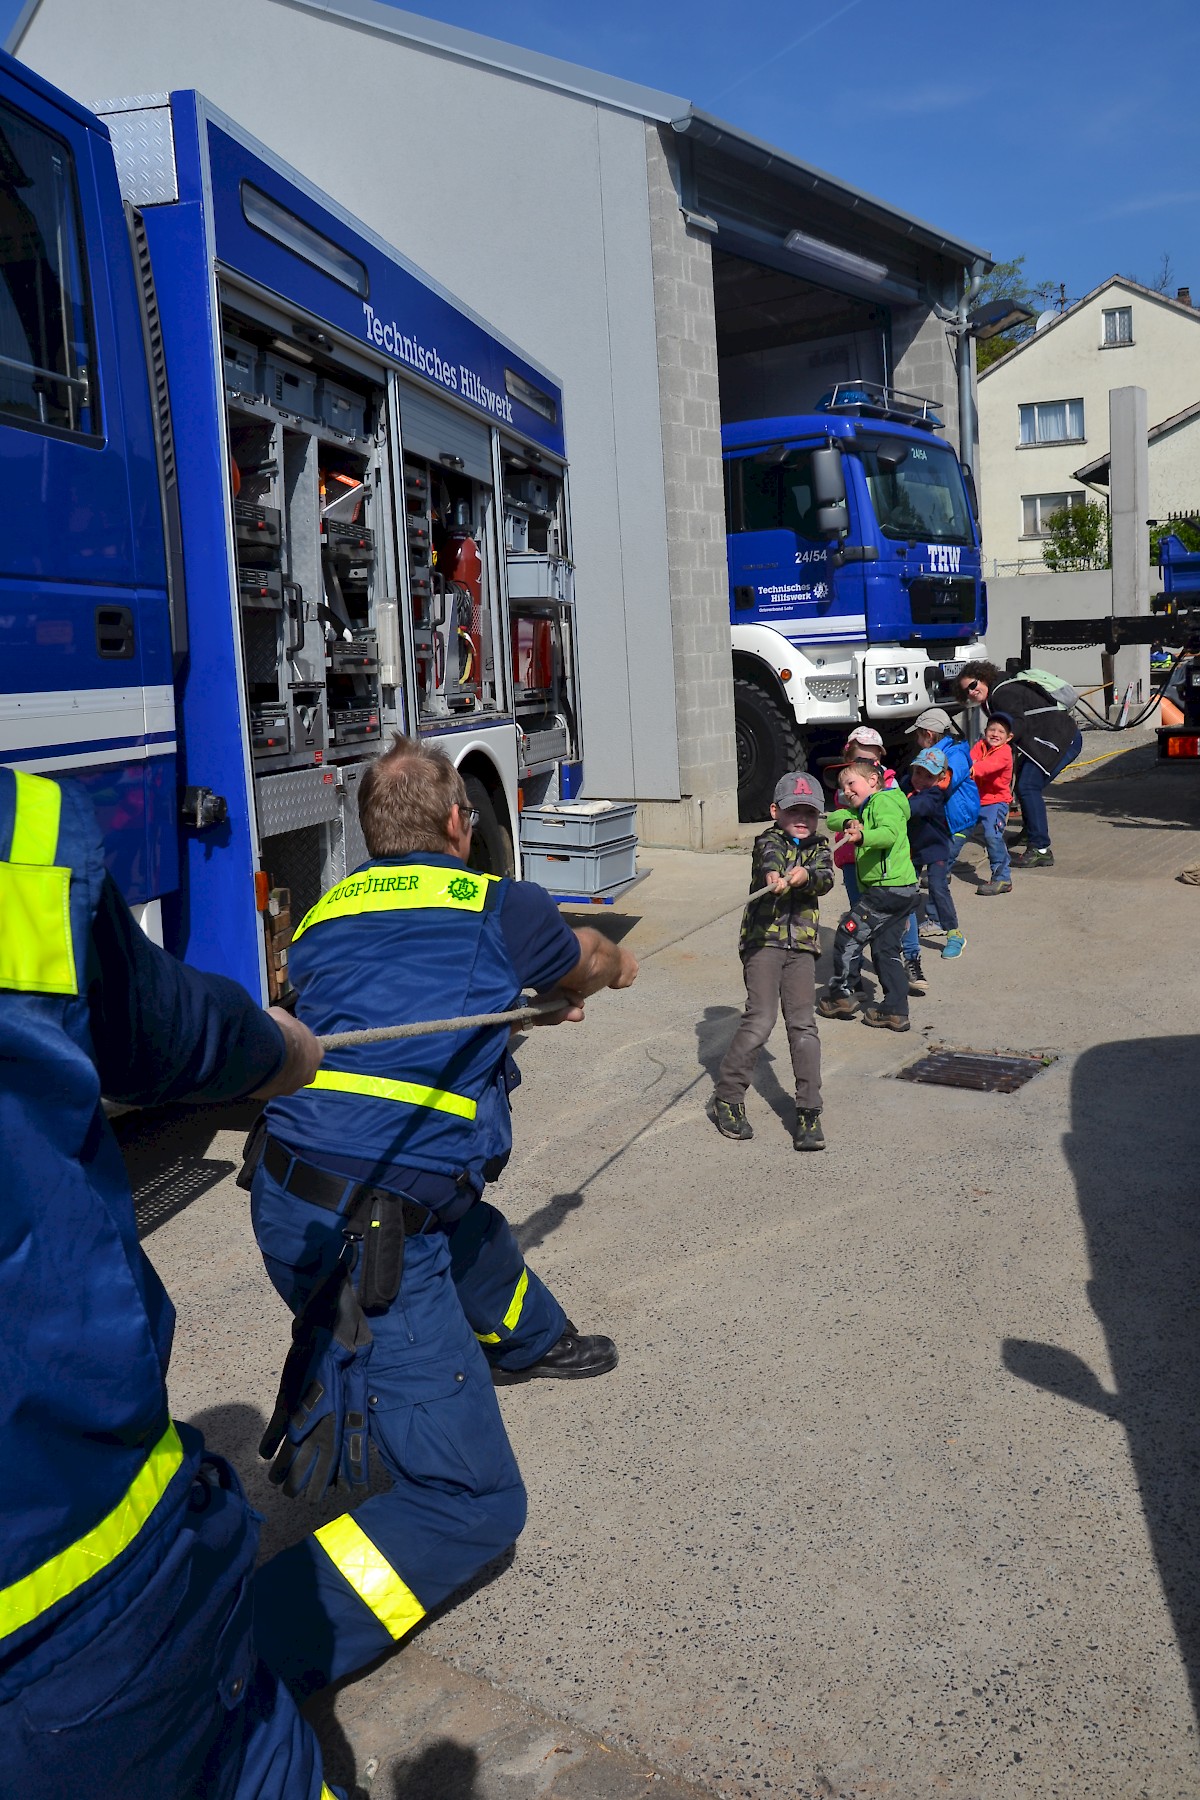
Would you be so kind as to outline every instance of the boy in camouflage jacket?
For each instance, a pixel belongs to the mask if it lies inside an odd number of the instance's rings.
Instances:
[[[739,943],[747,994],[745,1012],[720,1067],[708,1113],[723,1136],[747,1141],[753,1136],[744,1104],[759,1052],[769,1038],[782,1004],[795,1082],[797,1118],[793,1139],[795,1150],[822,1150],[825,1142],[821,1126],[820,1047],[814,1011],[816,958],[819,954],[818,899],[834,885],[831,849],[818,832],[825,805],[819,784],[803,772],[785,775],[775,788],[771,826],[754,841],[750,892],[769,886],[771,892],[746,904]]]

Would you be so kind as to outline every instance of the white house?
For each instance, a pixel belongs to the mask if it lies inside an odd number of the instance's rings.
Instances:
[[[1109,389],[1135,385],[1146,389],[1148,418],[1159,422],[1150,433],[1150,517],[1200,508],[1200,461],[1194,454],[1196,439],[1188,430],[1200,399],[1200,313],[1184,288],[1173,299],[1116,275],[1060,315],[1047,317],[1034,336],[986,369],[978,379],[979,479],[986,566],[1004,573],[1041,568],[1046,521],[1054,510],[1103,497],[1095,489],[1107,483]]]

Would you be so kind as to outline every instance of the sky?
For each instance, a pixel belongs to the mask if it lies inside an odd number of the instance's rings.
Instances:
[[[606,0],[598,6],[568,0],[430,0],[407,9],[686,97],[698,106],[1005,260],[1024,254],[1030,281],[1065,284],[1068,299],[1078,298],[1114,272],[1154,283],[1168,255],[1172,289],[1189,284],[1200,301],[1200,149],[1194,127],[1200,59],[1200,5],[1184,0],[1079,0],[1014,0],[995,8],[970,0],[743,0]],[[21,0],[0,0],[0,32],[5,36],[21,10]],[[92,0],[120,17],[121,0]]]

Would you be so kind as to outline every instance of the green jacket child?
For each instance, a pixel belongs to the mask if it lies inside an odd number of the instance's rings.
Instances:
[[[855,847],[855,872],[860,888],[875,886],[908,886],[916,883],[917,876],[911,859],[907,827],[910,811],[907,796],[898,788],[875,790],[858,813],[846,807],[830,813],[826,822],[831,829],[841,832],[850,821],[857,821],[862,830],[862,839]]]

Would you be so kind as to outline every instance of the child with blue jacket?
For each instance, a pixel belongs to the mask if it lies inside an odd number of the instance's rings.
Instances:
[[[914,759],[910,769],[911,791],[909,797],[909,846],[915,870],[927,870],[930,903],[947,934],[941,957],[951,959],[962,955],[966,941],[960,928],[949,881],[949,868],[956,854],[948,813],[947,758],[941,749],[931,747],[920,751]]]

